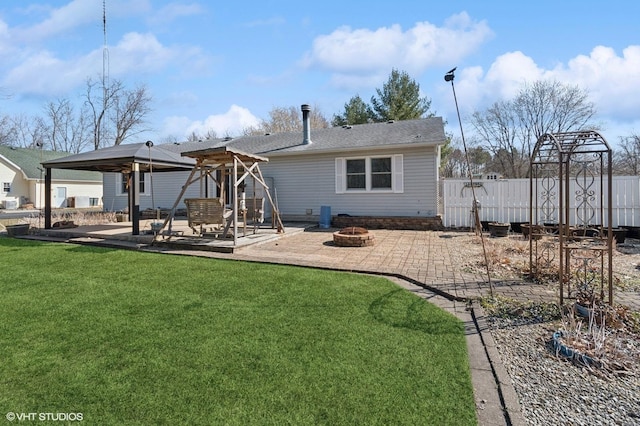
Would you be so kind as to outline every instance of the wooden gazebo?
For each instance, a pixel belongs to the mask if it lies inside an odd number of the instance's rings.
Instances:
[[[222,214],[227,197],[229,204],[225,230],[232,229],[233,244],[237,246],[239,220],[241,216],[246,220],[246,204],[250,201],[245,199],[244,188],[251,186],[255,195],[256,188],[262,188],[265,196],[270,205],[273,218],[273,226],[277,228],[279,232],[285,232],[277,206],[274,202],[259,166],[260,163],[268,162],[267,158],[224,146],[184,152],[180,155],[195,160],[195,164],[174,204],[170,214],[162,225],[162,229],[168,226],[168,232],[159,232],[158,235],[171,235],[171,225],[174,214],[188,187],[196,183],[200,183],[200,198],[196,199],[186,200],[188,215],[196,216],[196,220],[190,216],[189,221],[196,223],[218,222],[208,216]],[[216,188],[216,195],[211,197],[209,185],[212,181]],[[228,186],[229,192],[228,197],[225,191]]]

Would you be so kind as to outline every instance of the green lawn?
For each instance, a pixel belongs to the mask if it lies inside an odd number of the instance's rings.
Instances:
[[[477,423],[463,327],[458,319],[382,278],[299,268],[0,238],[0,413],[83,413],[83,424],[166,424],[293,425],[316,424],[343,425],[405,424],[462,425]]]

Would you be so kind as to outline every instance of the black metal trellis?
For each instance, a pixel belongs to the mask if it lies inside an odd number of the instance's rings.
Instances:
[[[544,134],[538,139],[531,158],[530,167],[530,209],[529,214],[531,231],[529,235],[530,257],[530,272],[536,279],[558,267],[560,304],[564,304],[565,299],[575,299],[589,294],[593,298],[613,305],[613,290],[612,251],[613,247],[612,220],[612,151],[605,139],[595,130]]]

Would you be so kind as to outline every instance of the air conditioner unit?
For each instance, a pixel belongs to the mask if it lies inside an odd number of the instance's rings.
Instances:
[[[14,210],[18,208],[17,201],[18,200],[4,200],[4,208],[6,209],[10,209]]]

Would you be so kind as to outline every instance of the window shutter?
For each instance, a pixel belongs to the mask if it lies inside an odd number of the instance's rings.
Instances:
[[[393,156],[393,193],[404,193],[403,180],[403,154],[398,154]]]
[[[335,158],[335,191],[338,195],[345,192],[345,162],[344,158]]]

